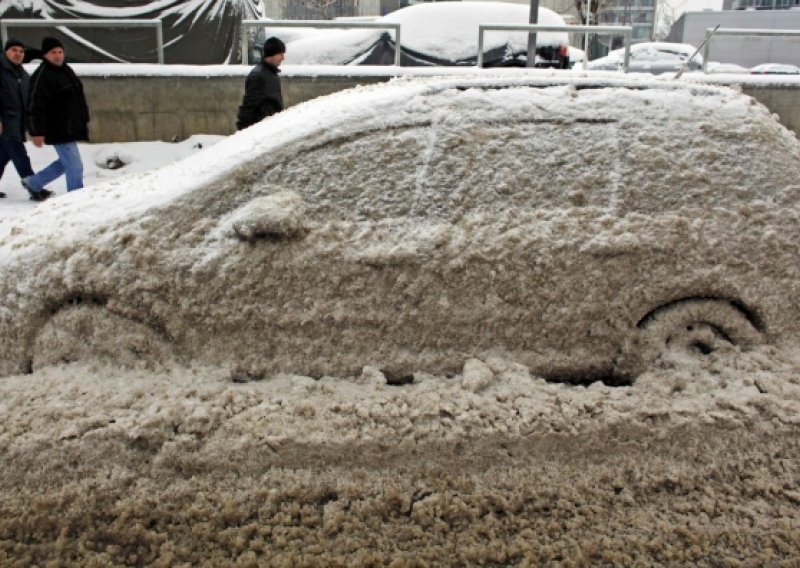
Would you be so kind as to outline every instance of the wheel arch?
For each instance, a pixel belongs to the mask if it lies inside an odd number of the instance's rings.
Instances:
[[[636,324],[636,328],[643,329],[647,327],[659,314],[686,303],[696,301],[714,301],[728,304],[742,314],[759,333],[766,333],[766,326],[763,317],[758,310],[746,304],[739,299],[730,297],[713,295],[695,295],[693,296],[683,296],[659,305],[640,317]]]
[[[33,373],[34,350],[37,339],[52,319],[65,310],[77,307],[101,308],[107,311],[110,315],[144,326],[153,332],[157,338],[167,344],[174,345],[174,339],[168,331],[166,325],[155,316],[149,313],[145,319],[108,307],[112,302],[112,296],[104,293],[73,291],[45,301],[38,310],[24,338],[24,358],[20,369],[26,374]]]

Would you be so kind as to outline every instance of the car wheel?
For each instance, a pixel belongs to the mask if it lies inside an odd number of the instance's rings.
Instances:
[[[78,362],[98,361],[128,368],[144,367],[150,368],[162,365],[171,358],[171,350],[168,344],[151,326],[114,314],[103,305],[77,305],[64,307],[50,317],[33,340],[30,361],[31,370],[55,364]]]
[[[623,349],[617,364],[618,373],[629,376],[636,376],[651,366],[666,354],[680,354],[694,358],[707,356],[715,352],[736,347],[745,348],[763,343],[764,339],[752,317],[735,303],[724,299],[697,298],[676,301],[653,310],[642,319]]]

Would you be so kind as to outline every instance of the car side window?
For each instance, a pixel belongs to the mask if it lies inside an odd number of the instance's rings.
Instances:
[[[472,210],[502,207],[534,209],[550,209],[577,206],[608,207],[616,187],[618,153],[615,148],[617,127],[612,121],[570,121],[542,119],[538,120],[494,123],[473,123],[466,127],[443,130],[439,136],[439,157],[431,184],[432,201],[426,207],[457,218]]]
[[[429,161],[429,148],[432,143],[430,128],[423,125],[381,130],[337,140],[299,152],[267,172],[264,182],[302,195],[309,216],[316,219],[326,218],[358,220],[406,216],[412,213],[415,196],[428,192],[429,170],[434,166]]]

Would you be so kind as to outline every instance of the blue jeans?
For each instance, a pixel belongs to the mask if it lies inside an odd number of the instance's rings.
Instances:
[[[0,135],[0,178],[2,178],[4,170],[9,161],[12,162],[20,178],[24,178],[33,175],[33,171],[30,160],[24,145],[21,141],[12,139],[6,136]]]
[[[63,174],[66,175],[67,192],[79,189],[83,187],[83,165],[76,141],[63,144],[57,144],[53,146],[58,156],[58,159],[26,180],[29,187],[36,192],[40,191],[49,183]]]

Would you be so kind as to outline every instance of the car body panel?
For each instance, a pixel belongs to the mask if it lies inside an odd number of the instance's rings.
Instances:
[[[314,375],[353,373],[370,364],[394,373],[456,371],[467,357],[507,356],[543,375],[566,380],[621,374],[649,313],[683,299],[712,298],[742,310],[766,341],[778,343],[797,339],[798,141],[753,100],[727,89],[630,80],[599,85],[589,81],[550,85],[534,80],[515,78],[405,81],[343,93],[289,110],[165,170],[97,187],[0,228],[0,331],[8,343],[0,357],[0,372],[11,373],[31,368],[34,349],[48,349],[37,339],[58,313],[67,321],[78,304],[108,311],[124,337],[127,321],[141,338],[141,325],[152,329],[153,339],[137,339],[132,348],[145,360],[169,346],[180,361],[241,366],[251,377],[284,371]],[[62,333],[64,360],[70,360],[70,343],[81,339]],[[757,152],[766,146],[774,151],[767,162]]]

